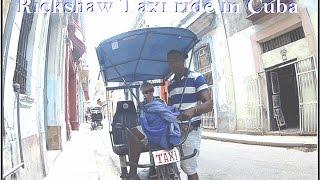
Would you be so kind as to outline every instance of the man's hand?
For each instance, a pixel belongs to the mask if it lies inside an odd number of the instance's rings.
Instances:
[[[177,118],[178,120],[182,121],[191,120],[191,118],[195,116],[195,110],[197,109],[193,108],[189,108],[191,109],[188,109],[182,112]]]
[[[195,108],[192,108],[188,109],[182,112],[177,118],[177,119],[181,121],[186,121],[187,119],[187,121],[191,120],[191,118],[195,116],[196,110]],[[185,132],[186,134],[188,127],[188,125],[186,124],[182,124],[181,123],[180,128],[184,134]]]

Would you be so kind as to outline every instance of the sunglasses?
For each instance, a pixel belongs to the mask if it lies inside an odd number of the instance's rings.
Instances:
[[[155,91],[152,89],[144,91],[141,93],[146,94],[153,93]]]

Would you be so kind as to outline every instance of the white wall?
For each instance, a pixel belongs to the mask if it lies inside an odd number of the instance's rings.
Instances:
[[[232,68],[235,90],[236,109],[237,117],[238,121],[246,119],[249,115],[247,113],[248,96],[253,96],[253,94],[248,94],[247,88],[248,86],[248,82],[249,78],[251,78],[256,75],[255,68],[252,45],[251,43],[250,36],[255,32],[252,26],[235,34],[232,37],[228,38],[229,47],[230,51],[230,56]]]
[[[21,136],[23,143],[23,147],[22,147],[26,164],[28,170],[21,170],[19,174],[21,179],[27,179],[31,176],[35,179],[42,178],[42,164],[41,156],[39,154],[43,153],[43,149],[46,147],[43,134],[44,134],[43,94],[44,82],[44,66],[46,50],[46,43],[49,19],[50,14],[35,14],[34,17],[29,38],[27,58],[28,63],[27,86],[26,94],[20,94],[20,116]],[[14,165],[16,165],[20,162],[18,142],[17,123],[17,106],[15,94],[12,87],[13,83],[13,78],[16,65],[16,60],[19,37],[22,18],[22,13],[16,13],[11,34],[6,71],[6,75],[4,91],[4,100],[3,104],[4,108],[4,120],[6,136],[4,140],[5,148],[3,149],[5,161],[7,163],[3,163],[5,172],[12,166],[10,161],[12,160]],[[13,149],[8,149],[11,145]],[[28,138],[29,141],[24,141]],[[40,141],[37,139],[40,137]]]

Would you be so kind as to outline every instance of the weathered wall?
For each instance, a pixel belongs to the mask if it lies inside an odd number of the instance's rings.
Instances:
[[[288,50],[287,59],[297,58],[300,59],[315,54],[314,42],[312,38],[313,34],[310,33],[309,22],[310,20],[314,30],[314,24],[316,24],[312,19],[316,10],[310,6],[315,6],[316,2],[312,1],[300,1],[298,7],[300,8],[298,14],[281,14],[270,16],[264,20],[251,26],[250,23],[245,23],[246,20],[244,15],[241,18],[245,20],[238,20],[240,17],[231,17],[236,14],[227,14],[226,18],[229,22],[226,29],[231,36],[228,37],[234,82],[235,86],[235,91],[237,115],[237,130],[250,130],[255,124],[263,127],[263,129],[268,131],[270,125],[267,118],[268,105],[266,101],[267,95],[265,75],[264,73],[257,75],[258,72],[262,72],[264,68],[281,63],[282,61],[280,51],[283,47],[271,51],[266,53],[262,54],[259,44],[259,42],[275,37],[282,33],[287,32],[290,27],[297,27],[302,25],[305,31],[307,39],[302,39],[293,43],[291,43],[285,46]],[[262,110],[261,114],[257,114],[257,119],[261,115],[260,123],[254,120],[252,114],[248,114],[252,105],[257,106],[261,106]],[[252,94],[256,92],[249,92],[248,87],[253,87],[249,85],[250,79],[255,79],[259,79],[260,86],[258,94]],[[242,26],[241,23],[248,24],[246,29],[238,28],[235,29],[231,26]],[[310,19],[307,17],[305,8],[306,6],[310,17]],[[254,110],[260,111],[260,109],[258,108]],[[317,40],[319,38],[315,35]]]
[[[15,67],[16,56],[18,44],[20,29],[22,17],[22,14],[17,14],[13,18],[14,24],[13,24],[10,37],[10,40],[4,40],[9,42],[8,49],[8,59],[2,61],[7,61],[5,68],[6,68],[5,75],[5,86],[3,87],[4,95],[3,102],[4,110],[3,114],[4,118],[4,128],[5,130],[3,142],[3,172],[5,173],[20,162],[19,159],[19,151],[17,130],[16,107],[16,99],[13,90],[12,86],[13,82],[13,78]]]
[[[20,118],[21,132],[23,155],[24,155],[25,169],[18,170],[17,179],[42,179],[45,171],[45,157],[43,156],[45,144],[43,137],[43,132],[44,116],[39,109],[43,109],[43,84],[43,79],[44,67],[43,63],[46,51],[44,47],[46,43],[46,33],[48,29],[48,23],[49,15],[35,15],[29,38],[27,58],[28,62],[27,87],[26,94],[20,95]],[[4,104],[5,109],[4,114],[5,133],[4,142],[4,150],[3,148],[5,163],[3,163],[5,172],[20,162],[18,142],[17,125],[17,115],[16,117],[17,106],[12,86],[15,67],[18,43],[22,17],[22,13],[16,13],[14,23],[11,33],[11,38],[9,47],[6,71],[6,85],[4,88]]]
[[[253,53],[250,36],[254,33],[254,29],[251,27],[236,33],[228,39],[230,51],[230,55],[232,67],[233,77],[235,89],[236,110],[237,116],[237,130],[250,129],[251,124],[248,124],[254,122],[259,123],[258,117],[251,117],[251,114],[249,114],[249,108],[256,108],[252,106],[255,105],[258,109],[259,103],[259,96],[257,96],[258,92],[254,85],[258,85],[254,82],[256,74]],[[248,99],[256,98],[254,103]]]
[[[25,164],[25,168],[18,171],[18,179],[21,180],[42,180],[44,176],[44,170],[42,164],[42,156],[39,147],[40,145],[41,147],[39,135],[31,135],[30,137],[24,138],[22,142],[24,158]]]
[[[318,21],[319,17],[318,15],[319,11],[318,6],[319,1],[317,0],[297,0],[298,4],[298,7],[302,8],[306,8],[308,12],[309,18],[310,16],[310,21],[311,21],[314,33],[314,34],[316,37],[316,41],[318,41],[318,30],[319,32],[318,25]]]
[[[65,48],[66,26],[66,18],[64,14],[52,14],[50,21],[50,27],[53,31],[50,31],[50,37],[48,55],[46,81],[46,90],[47,105],[46,110],[47,114],[45,115],[47,120],[47,126],[52,127],[47,129],[48,140],[53,139],[59,139],[60,143],[56,143],[50,140],[51,145],[49,147],[53,149],[62,149],[63,145],[66,141],[66,136],[65,113],[65,96],[64,92],[65,86],[64,82],[65,80]],[[57,132],[57,127],[59,130],[59,137],[55,137]]]
[[[10,1],[11,0],[3,0],[2,3],[2,17],[3,21],[2,24],[3,22],[2,26],[3,24],[2,28],[2,32],[3,32],[5,27],[4,26],[6,23],[6,21],[9,9]]]
[[[230,37],[236,33],[241,31],[251,26],[252,26],[252,22],[246,19],[247,16],[246,9],[243,3],[243,0],[235,0],[229,1],[223,0],[219,0],[220,4],[220,7],[222,11],[227,11],[227,9],[224,9],[223,4],[223,2],[229,2],[229,4],[234,3],[239,5],[239,13],[232,13],[230,12],[222,13],[224,18],[226,29],[227,36]]]
[[[227,36],[225,29],[226,24],[222,19],[225,14],[222,15],[218,0],[213,2],[216,14],[216,28],[211,36],[213,37],[213,50],[215,62],[213,70],[214,86],[217,86],[216,98],[217,104],[217,124],[218,132],[233,132],[235,129],[236,114],[234,84],[233,75],[230,56],[228,41]]]

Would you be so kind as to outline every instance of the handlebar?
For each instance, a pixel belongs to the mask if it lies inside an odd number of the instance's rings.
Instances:
[[[176,145],[174,145],[174,147],[181,146],[186,140],[189,134],[190,130],[191,124],[193,121],[178,121],[178,124],[188,124],[187,132],[185,136],[183,138],[181,142]]]
[[[173,146],[173,147],[177,147],[182,145],[186,140],[188,136],[190,131],[191,123],[196,122],[194,121],[178,121],[178,124],[188,124],[187,132],[185,136],[183,137],[182,141],[178,144]],[[121,123],[116,123],[115,126],[115,128],[120,129],[122,129],[128,132],[135,140],[137,142],[141,145],[144,145],[132,132],[128,127],[126,127]],[[144,164],[140,164],[129,161],[128,160],[127,165],[131,166],[135,166],[139,168],[145,168],[154,167],[155,165],[154,163]],[[183,156],[180,157],[180,161],[188,159],[194,157],[197,153],[198,152],[197,149],[194,149],[193,153],[189,155]]]
[[[127,161],[127,165],[130,166],[135,166],[139,168],[146,168],[153,167],[156,165],[154,163],[146,164],[139,164],[129,161]]]
[[[145,168],[154,167],[155,165],[155,163],[144,164],[140,164],[129,161],[127,161],[127,165],[130,166],[135,166],[139,168]],[[192,154],[180,157],[180,161],[182,161],[193,157],[197,154],[198,150],[196,149],[195,148]]]
[[[183,138],[181,142],[179,144],[175,145],[174,146],[174,147],[181,146],[186,140],[187,139],[190,132],[190,128],[192,123],[200,120],[191,120],[189,121],[177,121],[178,124],[188,124],[188,126],[186,134]]]
[[[192,154],[180,157],[180,161],[182,161],[193,157],[197,154],[198,150],[196,149],[195,148]]]

